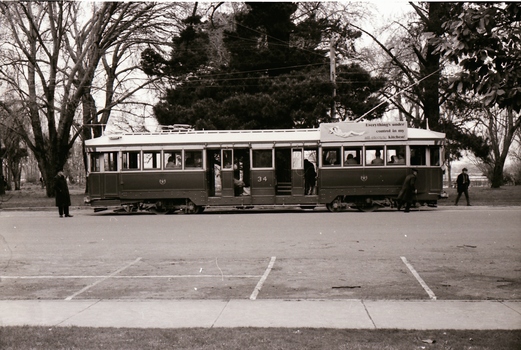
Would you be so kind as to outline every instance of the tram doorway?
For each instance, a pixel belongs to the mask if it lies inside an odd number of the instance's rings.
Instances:
[[[318,149],[303,149],[303,165],[302,172],[303,170],[304,188],[304,195],[309,196],[316,196],[318,193],[318,157],[317,159]]]
[[[297,148],[277,148],[275,152],[276,186],[276,196],[292,196],[317,195],[316,181],[310,184],[310,180],[306,181],[306,162],[308,167],[313,167],[313,174],[312,178],[316,180],[317,162],[317,149]]]
[[[276,181],[276,196],[287,195],[292,195],[292,180],[291,157],[292,153],[290,148],[277,148],[275,151],[275,159]]]
[[[251,188],[250,160],[249,149],[207,149],[207,181],[209,197],[228,197],[249,196]]]
[[[207,149],[207,169],[208,193],[209,197],[221,197],[223,184],[222,179],[222,160],[221,150]]]

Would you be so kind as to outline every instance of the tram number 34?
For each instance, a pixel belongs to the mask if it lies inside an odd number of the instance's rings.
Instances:
[[[260,176],[257,177],[257,182],[267,182],[268,180],[267,176],[262,177]]]

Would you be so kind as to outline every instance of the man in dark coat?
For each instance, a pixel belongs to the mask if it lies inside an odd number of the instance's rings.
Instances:
[[[305,191],[305,195],[311,195],[313,194],[316,183],[316,171],[314,165],[308,159],[304,159],[304,169]]]
[[[410,208],[414,198],[414,196],[417,192],[415,185],[417,178],[417,173],[418,173],[417,169],[412,169],[412,173],[406,176],[404,182],[397,198],[398,200],[398,209],[399,211],[405,202],[405,211],[406,213],[410,212]]]
[[[455,201],[455,203],[456,207],[463,192],[466,198],[467,206],[471,206],[469,199],[468,189],[470,184],[470,181],[469,176],[467,173],[467,168],[463,168],[461,173],[458,175],[457,180],[457,190],[458,194]]]
[[[69,207],[71,204],[70,196],[66,179],[63,171],[59,171],[57,175],[55,176],[54,180],[54,184],[56,204],[59,210],[59,216],[61,217],[65,216],[66,217],[73,217],[69,213]]]

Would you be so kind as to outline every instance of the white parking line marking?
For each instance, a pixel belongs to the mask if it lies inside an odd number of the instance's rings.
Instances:
[[[221,278],[219,279],[228,278],[256,278],[263,277],[260,275],[224,275],[218,274],[220,275],[120,275],[116,276],[110,275],[95,275],[87,276],[83,275],[79,276],[78,275],[64,276],[48,276],[44,275],[38,276],[0,276],[0,279],[19,279],[23,280],[34,279],[94,279],[102,278],[125,279],[140,279],[163,278]]]
[[[274,265],[276,258],[277,257],[272,257],[268,266],[265,272],[259,281],[255,288],[250,297],[250,300],[256,300],[257,296],[261,289],[270,272]]]
[[[407,260],[405,257],[401,257],[401,258],[405,265],[406,265],[417,280],[427,293],[432,300],[436,300],[437,299],[434,293],[433,292],[424,281],[414,268]]]
[[[70,296],[69,296],[64,300],[69,301],[73,299],[73,298],[91,288],[94,286],[115,275],[126,269],[134,264],[138,262],[143,258],[139,257],[134,261],[122,268],[117,270],[108,276],[105,277],[85,287],[79,291]]]

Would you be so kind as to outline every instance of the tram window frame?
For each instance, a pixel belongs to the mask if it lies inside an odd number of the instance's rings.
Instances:
[[[359,146],[355,147],[352,146],[348,147],[344,146],[343,158],[344,162],[344,166],[348,167],[357,166],[361,166],[363,163],[363,147]],[[354,157],[349,159],[352,159],[356,162],[355,163],[351,162],[348,163],[348,156],[351,155]]]
[[[122,170],[125,171],[137,171],[141,170],[141,151],[123,151],[122,154]],[[130,155],[133,155],[131,156],[137,155],[137,159],[129,159]],[[138,166],[130,167],[130,166],[132,165],[136,165]]]
[[[318,148],[311,148],[313,149],[308,148],[304,148],[303,159],[303,160],[306,159],[312,163],[316,170],[318,167]]]
[[[118,164],[119,152],[115,151],[117,152],[108,152],[102,153],[104,167],[103,168],[103,172],[113,172],[118,171]]]
[[[325,167],[341,167],[342,164],[341,159],[342,152],[341,147],[323,147],[322,150],[322,166]],[[333,159],[334,157],[334,163],[330,163]]]
[[[148,151],[143,151],[142,160],[143,158],[143,170],[161,170],[161,151],[159,150],[152,150],[150,151],[146,150]],[[149,166],[148,162],[152,160],[152,164],[153,165]]]
[[[365,165],[368,166],[374,167],[375,166],[385,166],[386,162],[386,159],[382,158],[381,158],[382,162],[381,164],[373,164],[373,162],[376,158],[376,152],[379,151],[381,157],[382,156],[382,154],[386,154],[385,147],[384,145],[379,145],[375,146],[371,146],[365,147]],[[368,152],[372,152],[373,156],[370,157]]]
[[[273,149],[252,149],[252,169],[269,169],[273,168]]]
[[[97,172],[95,173],[101,172],[101,166],[102,162],[101,160],[103,156],[103,153],[97,152],[92,152],[94,153],[90,153],[90,167],[89,165],[90,172]]]
[[[406,150],[405,146],[401,145],[387,145],[386,148],[386,164],[390,166],[401,166],[399,165],[405,166],[406,164],[406,157],[405,159]],[[396,161],[392,162],[391,163],[392,156],[394,156]],[[402,158],[401,162],[400,160],[400,154]]]
[[[409,148],[409,164],[412,166],[426,166],[427,164],[427,156],[426,154],[427,150],[427,146],[423,145],[410,145]],[[415,151],[419,149],[419,152]]]
[[[186,170],[202,170],[203,168],[204,161],[203,156],[203,150],[183,150],[183,160],[184,158],[183,165],[183,169]],[[188,162],[189,159],[192,159],[192,161]]]
[[[441,147],[439,146],[430,146],[428,147],[429,153],[429,165],[432,166],[439,166],[442,164],[441,155]]]
[[[233,150],[231,149],[223,149],[222,152],[222,169],[227,170],[233,170]]]
[[[303,169],[303,165],[304,155],[303,150],[300,148],[293,148],[292,150],[291,163],[291,169],[294,170],[301,170]]]
[[[163,151],[163,162],[164,160],[163,166],[164,170],[169,170],[167,171],[176,170],[181,170],[182,168],[182,161],[183,157],[182,154],[182,150],[175,150],[169,149]],[[174,163],[173,167],[168,165],[170,157],[173,157]]]

